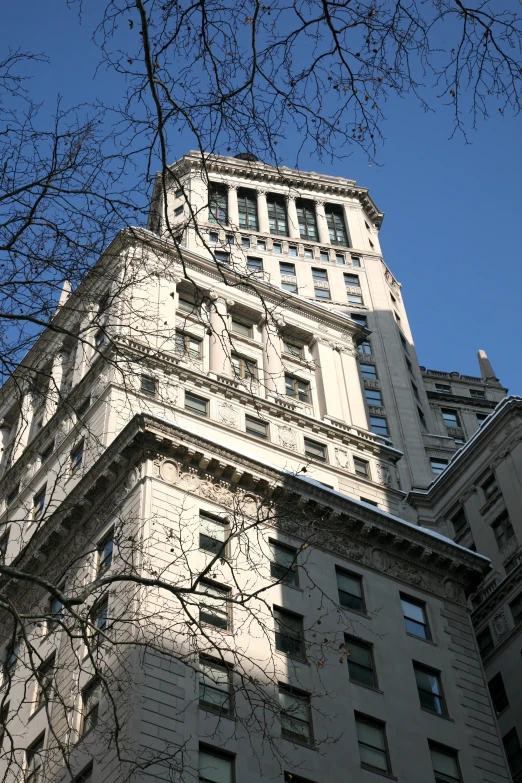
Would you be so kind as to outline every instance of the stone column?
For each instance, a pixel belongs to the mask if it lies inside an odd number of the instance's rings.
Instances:
[[[287,215],[289,230],[289,236],[293,239],[300,240],[300,234],[297,214],[296,201],[294,196],[286,196],[287,210]]]
[[[323,244],[330,244],[330,237],[327,224],[325,210],[325,201],[317,199],[315,201],[316,218],[319,242]]]
[[[20,416],[17,423],[12,456],[12,464],[20,457],[28,443],[31,427],[33,415],[33,400],[31,391],[25,391],[22,397],[20,407]]]
[[[273,322],[272,318],[265,318],[262,325],[263,355],[263,365],[264,385],[267,393],[271,393],[285,395],[284,367],[281,358],[282,354],[282,343],[277,326],[284,326],[284,321]]]
[[[347,238],[347,246],[361,248],[365,247],[360,224],[360,210],[354,210],[345,203],[343,206],[344,219]]]
[[[47,396],[45,404],[45,409],[43,421],[44,425],[52,418],[59,404],[65,363],[67,355],[63,350],[60,350],[53,359]]]
[[[237,228],[239,224],[238,199],[238,186],[232,185],[228,185],[228,224],[230,227]]]
[[[337,380],[337,387],[339,391],[339,396],[342,413],[342,420],[348,424],[351,424],[350,410],[347,391],[344,379],[344,376],[341,355],[343,348],[342,344],[336,344],[334,347],[335,376]]]
[[[327,415],[337,419],[342,420],[343,414],[338,384],[336,381],[336,369],[335,364],[334,349],[330,341],[322,338],[316,338],[315,342],[312,348],[312,352],[315,364],[316,387],[318,396],[319,406],[321,416]]]
[[[269,226],[268,213],[266,195],[266,190],[262,189],[256,189],[257,197],[257,209],[258,227],[260,233],[268,234],[270,233]]]
[[[94,330],[91,326],[92,314],[92,304],[87,312],[81,321],[75,359],[75,363],[72,380],[72,388],[78,383],[87,372],[89,365],[89,361],[92,355],[92,342],[94,335]]]
[[[211,332],[210,338],[209,357],[209,368],[211,373],[231,375],[230,351],[231,347],[228,329],[229,328],[227,306],[226,299],[219,297],[215,292],[210,292],[209,296],[212,302],[209,319]]]
[[[351,423],[356,426],[369,431],[369,423],[367,415],[358,364],[358,352],[355,344],[348,346],[343,346],[341,353],[341,360],[345,386],[347,393]]]

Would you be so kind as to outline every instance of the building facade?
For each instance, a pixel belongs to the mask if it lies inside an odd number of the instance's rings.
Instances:
[[[467,604],[492,577],[488,558],[453,538],[455,530],[432,498],[475,441],[490,429],[475,414],[488,414],[505,394],[482,355],[481,378],[452,377],[442,392],[434,384],[440,374],[419,367],[399,284],[382,259],[377,232],[383,217],[365,189],[350,180],[269,167],[248,157],[204,159],[191,152],[155,183],[149,228],[121,231],[74,294],[63,296],[53,322],[0,392],[2,556],[4,676],[2,761],[5,780],[210,781],[372,781],[376,774],[406,783],[510,780],[501,740]],[[434,481],[444,459],[452,462]]]

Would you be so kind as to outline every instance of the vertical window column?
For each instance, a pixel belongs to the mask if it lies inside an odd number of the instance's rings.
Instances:
[[[264,385],[267,392],[284,395],[285,393],[285,383],[283,363],[281,358],[283,349],[281,339],[276,326],[270,318],[264,320],[262,328],[263,352],[263,363]]]
[[[234,227],[238,227],[239,223],[238,194],[238,186],[228,184],[228,222],[230,226]]]
[[[317,225],[319,242],[323,244],[331,244],[330,240],[330,236],[327,224],[325,210],[325,200],[315,199],[316,221]]]
[[[268,234],[269,233],[268,207],[267,209],[266,189],[257,189],[257,201],[258,223],[258,228],[260,233]]]
[[[228,317],[227,304],[226,300],[210,292],[210,297],[212,301],[209,320],[211,330],[209,352],[209,367],[211,373],[231,375],[230,348],[230,341],[228,333]]]
[[[288,229],[290,238],[299,240],[300,236],[297,212],[295,196],[290,195],[286,197],[287,207]]]
[[[369,431],[369,423],[363,393],[361,379],[358,364],[358,351],[354,341],[351,345],[343,344],[340,352],[343,375],[343,384],[347,394],[349,410],[349,416],[348,421],[355,426]]]

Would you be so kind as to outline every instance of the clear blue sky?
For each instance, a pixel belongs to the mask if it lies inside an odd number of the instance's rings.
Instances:
[[[360,185],[369,187],[377,206],[387,214],[380,234],[385,260],[402,284],[404,297],[421,364],[433,369],[478,374],[477,349],[485,349],[500,380],[514,393],[522,394],[522,364],[520,356],[522,275],[519,242],[522,184],[520,161],[522,118],[502,118],[493,111],[491,119],[469,135],[471,143],[466,145],[459,135],[450,141],[451,121],[444,109],[435,114],[425,114],[411,101],[393,100],[387,104],[386,142],[379,155],[381,166],[371,166],[359,151],[340,165],[309,159],[308,169],[355,179]],[[39,0],[27,0],[23,3],[5,5],[2,22],[3,45],[48,53],[53,64],[40,70],[33,84],[40,100],[53,105],[59,92],[67,105],[100,97],[105,102],[119,102],[123,87],[116,77],[102,72],[95,76],[98,52],[90,41],[93,21],[105,4],[96,0],[84,5],[86,17],[82,26],[63,2],[43,3]],[[288,153],[287,164],[292,165],[293,139],[279,148]],[[180,155],[193,146],[192,139],[180,138]]]

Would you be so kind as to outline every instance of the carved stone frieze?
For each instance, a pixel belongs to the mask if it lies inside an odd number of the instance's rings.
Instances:
[[[349,454],[346,450],[336,447],[335,450],[335,460],[338,465],[342,468],[348,470],[350,469],[350,461]]]
[[[507,630],[507,625],[505,615],[503,611],[499,611],[493,618],[493,625],[497,638],[501,638],[505,634]]]
[[[285,426],[279,426],[279,441],[282,446],[289,449],[293,450],[297,450],[297,436],[294,430],[289,427]]]
[[[377,472],[377,478],[378,482],[386,486],[392,487],[392,480],[390,468],[386,465],[381,464],[377,464],[376,468]]]
[[[218,414],[218,419],[222,422],[226,424],[230,427],[237,428],[239,427],[239,413],[238,409],[234,406],[226,402],[224,402],[218,406],[217,410]]]

